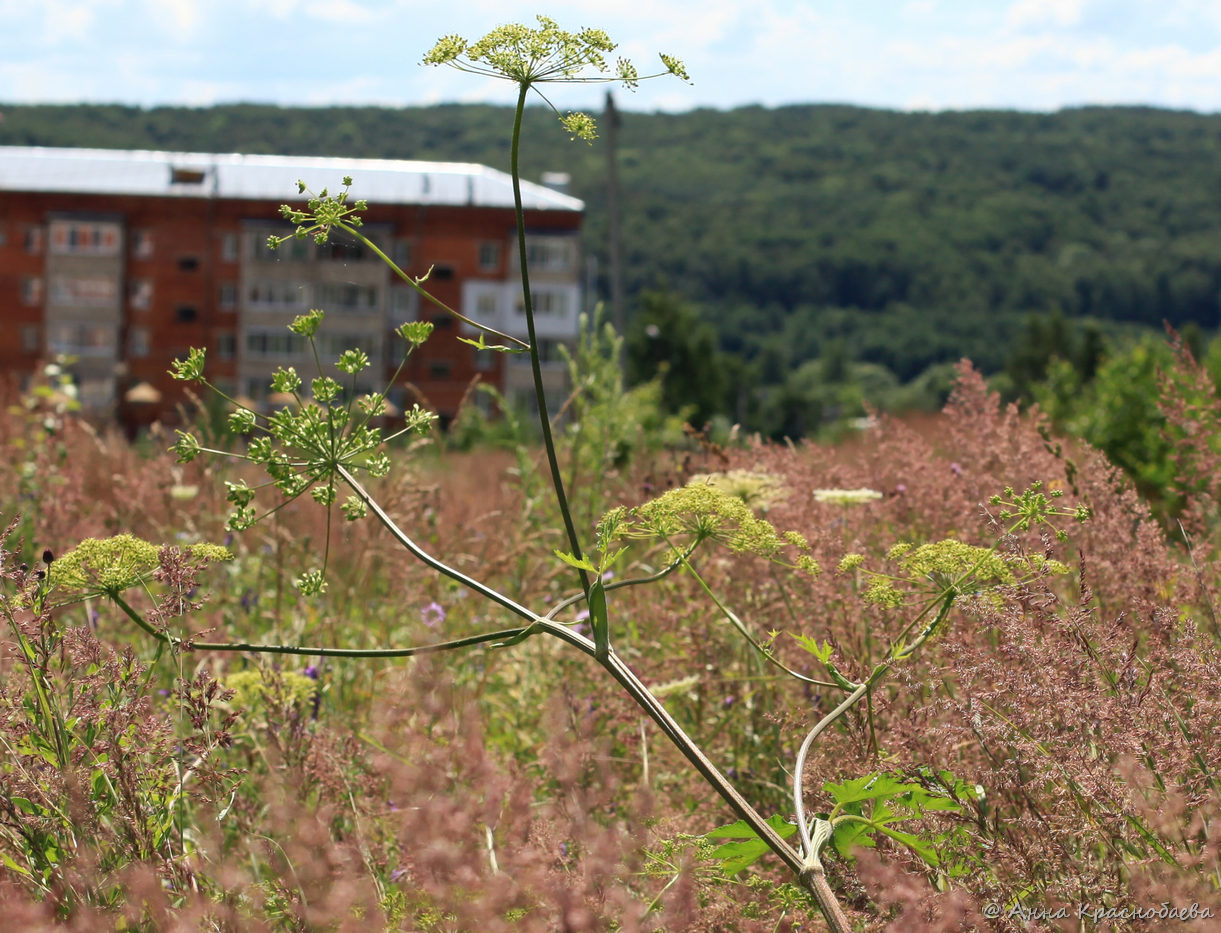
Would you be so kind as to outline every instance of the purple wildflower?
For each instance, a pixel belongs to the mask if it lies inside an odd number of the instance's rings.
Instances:
[[[587,621],[590,615],[588,608],[579,611],[575,618],[577,624],[574,625],[574,630],[582,634],[588,634],[590,630]]]
[[[443,607],[433,600],[421,610],[421,617],[424,624],[433,629],[446,620],[446,613]]]

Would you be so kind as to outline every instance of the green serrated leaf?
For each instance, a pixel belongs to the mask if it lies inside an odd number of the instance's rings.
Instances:
[[[806,651],[815,656],[820,662],[825,663],[829,661],[832,655],[832,646],[827,642],[819,643],[817,639],[809,636],[793,634],[790,633],[791,637]]]
[[[565,552],[555,549],[554,553],[563,561],[570,566],[577,569],[585,570],[592,573],[596,573],[597,569],[588,559],[576,557],[570,553]]]
[[[842,806],[851,802],[884,799],[905,793],[914,788],[919,789],[919,785],[913,785],[903,782],[888,774],[874,774],[846,781],[842,784],[826,783],[822,789],[834,798],[837,804]]]
[[[937,868],[941,860],[939,855],[929,840],[922,837],[885,826],[877,827],[882,833],[906,846],[929,865]]]
[[[757,834],[751,826],[744,820],[740,820],[734,823],[713,829],[703,835],[710,839],[734,839],[757,838]],[[774,814],[765,821],[781,838],[786,839],[793,835],[797,830],[796,824],[788,821],[778,814]]]
[[[477,340],[463,337],[458,337],[459,341],[470,345],[478,350],[486,350],[495,352],[510,353],[520,353],[525,352],[524,348],[505,345],[501,345],[487,344],[484,340],[484,336],[481,332]]]
[[[706,838],[736,840],[725,843],[714,850],[713,856],[721,860],[721,869],[729,875],[733,875],[752,864],[770,851],[766,843],[758,837],[752,827],[742,819],[734,823],[714,829],[705,834]],[[788,822],[778,813],[767,819],[766,823],[782,838],[787,839],[797,832],[796,824]]]
[[[919,801],[917,805],[920,810],[925,811],[934,811],[957,812],[962,810],[961,805],[949,798],[934,794],[928,794],[927,797]]]
[[[852,850],[859,847],[872,848],[876,845],[869,834],[872,828],[869,823],[856,820],[836,820],[831,841],[837,852],[846,859],[852,859]]]
[[[748,867],[769,852],[768,844],[757,838],[751,840],[726,843],[716,848],[712,853],[713,857],[720,860],[722,871],[729,875],[734,875]]]

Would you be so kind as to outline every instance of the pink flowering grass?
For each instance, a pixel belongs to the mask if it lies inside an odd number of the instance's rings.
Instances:
[[[0,506],[6,520],[22,515],[5,548],[6,622],[0,659],[0,730],[5,781],[0,793],[0,903],[15,929],[142,927],[146,929],[661,930],[822,930],[823,920],[777,864],[764,860],[740,877],[724,876],[701,834],[735,819],[632,703],[584,657],[539,638],[502,651],[376,662],[159,650],[105,601],[35,610],[39,553],[124,529],[161,543],[224,540],[214,476],[66,418],[52,434],[21,409],[1,421],[11,483]],[[1064,543],[1042,529],[1002,536],[1003,556],[1059,561],[1071,572],[1038,574],[1021,585],[963,596],[943,632],[817,741],[805,767],[812,808],[828,807],[820,786],[883,771],[935,783],[941,770],[984,791],[955,811],[928,816],[910,830],[942,838],[938,868],[884,838],[874,848],[828,856],[828,878],[855,925],[865,930],[1076,929],[1013,908],[1217,906],[1221,692],[1216,622],[1216,453],[1198,427],[1217,411],[1187,357],[1166,380],[1165,411],[1185,437],[1180,468],[1190,546],[1154,518],[1127,480],[1094,451],[1048,436],[1037,415],[1002,406],[969,367],[942,416],[910,423],[890,419],[844,446],[695,448],[599,476],[613,504],[637,505],[699,473],[740,469],[776,476],[785,490],[766,507],[770,522],[803,533],[823,571],[811,579],[724,550],[695,556],[695,570],[787,666],[820,680],[826,671],[791,635],[829,641],[849,678],[861,677],[905,617],[860,597],[892,545],[953,538],[988,547],[1002,531],[991,495],[1039,481],[1094,512]],[[154,593],[181,592],[196,609],[164,620],[170,631],[355,647],[459,636],[505,625],[494,609],[397,554],[379,528],[332,528],[331,594],[307,600],[290,585],[295,561],[327,533],[317,510],[300,505],[231,542],[237,558],[194,575],[172,565]],[[746,645],[686,573],[653,585],[611,591],[617,650],[762,812],[789,817],[792,755],[808,728],[838,700],[833,691],[783,678]],[[447,561],[541,606],[566,595],[555,518],[500,455],[447,453],[392,474],[375,490],[389,510]],[[56,715],[38,706],[40,684],[67,725],[66,759],[53,757]],[[227,682],[254,671],[260,698],[235,708]],[[614,571],[619,580],[657,562],[657,552],[638,545]],[[853,504],[815,500],[814,488],[881,492]],[[1156,920],[1109,920],[1109,929],[1159,929]],[[861,554],[863,564],[838,571],[845,554]],[[19,639],[40,646],[30,662]],[[288,674],[309,682],[294,695]]]

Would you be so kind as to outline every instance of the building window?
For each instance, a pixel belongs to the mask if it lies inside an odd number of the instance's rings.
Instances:
[[[118,282],[115,277],[101,276],[81,276],[60,275],[50,278],[50,300],[52,304],[73,307],[100,307],[114,305],[118,297]]]
[[[4,247],[7,243],[7,232],[4,225],[0,222],[0,247]]]
[[[83,356],[110,356],[114,354],[116,330],[111,326],[80,323],[58,323],[48,326],[48,348],[50,352]]]
[[[220,308],[227,310],[232,310],[236,307],[237,299],[237,288],[236,283],[223,283],[219,286],[218,301]]]
[[[290,231],[283,229],[264,229],[252,233],[252,259],[263,262],[304,261],[311,257],[314,246],[312,240],[293,237],[273,248],[268,244],[269,236],[287,235]]]
[[[180,271],[189,272],[197,271],[200,265],[199,258],[195,256],[183,256],[178,259],[177,266]]]
[[[538,353],[540,362],[545,364],[558,363],[563,363],[566,359],[559,349],[563,345],[562,341],[551,339],[539,339],[538,344]]]
[[[181,167],[171,167],[171,185],[202,185],[206,177],[206,170],[197,168]]]
[[[532,305],[535,315],[556,316],[563,316],[569,312],[569,294],[567,290],[541,288],[532,290]],[[519,315],[525,315],[524,300],[519,296],[516,303],[516,310]]]
[[[348,312],[376,312],[379,307],[379,292],[376,286],[345,283],[320,283],[315,286],[315,302],[321,309]]]
[[[217,335],[216,341],[217,357],[222,360],[229,360],[233,359],[236,353],[236,335],[231,332],[222,332]]]
[[[351,349],[361,350],[373,359],[377,353],[377,342],[373,334],[332,334],[320,333],[317,338],[319,353],[326,359],[338,358],[344,352]]]
[[[41,304],[43,295],[43,282],[41,278],[33,277],[23,277],[21,281],[21,297],[23,305],[34,306]]]
[[[493,292],[482,292],[476,296],[475,308],[477,316],[485,319],[495,317],[498,309],[497,295]]]
[[[409,265],[411,257],[411,249],[409,239],[400,238],[395,240],[393,244],[393,252],[392,257],[396,265],[403,269]]]
[[[453,366],[451,360],[440,359],[429,360],[427,365],[429,378],[433,380],[442,381],[450,379]]]
[[[474,368],[476,372],[489,372],[495,369],[495,361],[493,351],[487,350],[473,350]]]
[[[43,229],[38,226],[28,226],[24,232],[24,247],[26,252],[33,255],[42,253],[43,235]]]
[[[141,279],[132,281],[129,286],[129,305],[135,309],[148,309],[152,304],[153,284],[150,280]]]
[[[196,307],[192,305],[178,305],[175,310],[175,318],[178,323],[190,323],[195,322],[198,318],[198,312]]]
[[[53,254],[66,255],[117,256],[120,250],[121,228],[117,223],[108,223],[67,220],[54,220],[49,224],[50,250]]]
[[[571,268],[572,260],[572,244],[563,240],[543,239],[527,243],[527,264],[532,269],[550,271],[564,271]]]
[[[237,234],[231,232],[222,234],[221,249],[221,257],[223,262],[236,262],[239,258],[239,238]]]
[[[304,286],[296,285],[293,281],[277,279],[252,282],[248,287],[247,296],[248,305],[251,310],[263,310],[276,311],[304,309],[309,302],[308,292]]]
[[[500,244],[493,242],[486,242],[480,245],[479,254],[479,268],[483,271],[494,271],[498,269],[500,264]]]
[[[306,355],[308,347],[304,337],[277,329],[273,331],[252,331],[246,334],[245,348],[248,355],[255,357],[300,357]]]
[[[453,266],[448,264],[436,264],[433,268],[430,278],[439,281],[448,281],[454,278],[455,271]]]
[[[128,353],[131,358],[140,358],[148,356],[150,351],[149,338],[150,336],[148,328],[133,328],[129,331],[128,342]]]
[[[390,306],[391,326],[396,327],[404,321],[416,321],[419,316],[419,296],[415,290],[407,286],[391,286],[390,291]]]
[[[41,333],[38,325],[22,325],[20,332],[21,348],[23,353],[31,354],[40,352],[41,348]]]
[[[147,231],[136,231],[132,233],[131,242],[131,253],[134,258],[139,259],[149,259],[153,254],[154,248],[153,239],[151,233]]]
[[[349,262],[374,261],[380,261],[380,257],[364,244],[358,241],[347,239],[343,240],[333,237],[325,243],[316,246],[316,257],[321,260],[337,260]]]

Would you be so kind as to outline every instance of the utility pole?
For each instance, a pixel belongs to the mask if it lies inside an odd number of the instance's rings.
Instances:
[[[612,93],[608,91],[606,95],[606,105],[602,124],[607,158],[607,190],[606,194],[611,315],[611,322],[617,334],[623,335],[626,328],[626,320],[623,296],[622,252],[619,207],[619,186],[617,166],[617,134],[620,118],[615,106]]]

